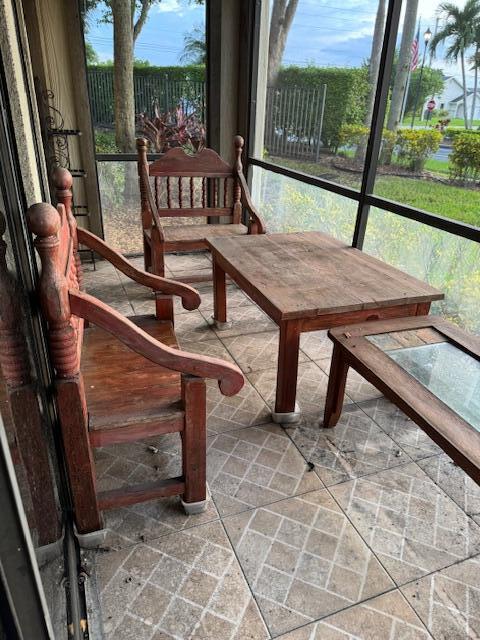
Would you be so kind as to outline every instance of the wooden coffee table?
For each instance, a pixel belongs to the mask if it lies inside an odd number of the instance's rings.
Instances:
[[[215,238],[208,241],[212,255],[214,287],[214,322],[219,329],[227,325],[226,273],[279,326],[280,332],[275,411],[271,415],[275,422],[296,422],[301,414],[296,403],[296,390],[300,333],[369,320],[429,314],[430,302],[444,298],[443,294],[429,285],[327,235],[319,232],[257,235],[232,238]]]
[[[323,427],[334,427],[341,416],[346,378],[349,366],[356,370],[396,405],[434,440],[476,482],[480,485],[480,338],[469,334],[440,317],[428,316],[384,320],[335,328],[329,331],[334,347],[323,423]]]

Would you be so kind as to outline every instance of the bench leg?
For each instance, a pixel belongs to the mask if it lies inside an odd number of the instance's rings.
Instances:
[[[345,391],[346,382],[349,366],[342,353],[339,347],[335,343],[333,351],[331,362],[324,416],[323,427],[334,427],[337,423],[341,415]]]
[[[296,394],[300,337],[300,330],[296,321],[287,321],[280,324],[279,341],[279,349],[277,369],[277,383],[275,409],[272,413],[272,418],[274,422],[281,423],[288,423],[297,422],[300,417],[300,413],[299,408],[296,403]]]
[[[144,267],[146,272],[150,272],[152,265],[152,261],[151,248],[149,243],[144,237],[143,241],[144,253]]]
[[[73,501],[76,527],[79,533],[88,533],[102,529],[102,520],[97,501],[95,465],[88,435],[86,406],[81,402],[84,396],[83,383],[81,376],[77,378],[58,381],[56,385],[57,397],[57,402],[62,428],[62,436]]]
[[[153,274],[163,277],[165,277],[165,270],[164,247],[161,241],[159,233],[157,228],[153,226],[151,233],[151,270]]]
[[[183,374],[182,379],[182,397],[185,414],[185,426],[182,436],[182,455],[183,473],[185,484],[185,490],[182,501],[183,506],[188,516],[205,511],[207,505],[206,484],[206,387],[204,379]]]
[[[159,237],[158,230],[154,227],[152,230],[152,242],[150,249],[151,271],[156,275],[163,277],[165,277],[165,267],[164,248]],[[174,321],[173,300],[172,296],[159,293],[155,293],[155,314],[157,319],[162,320]]]
[[[218,264],[215,253],[212,254],[213,264],[213,278],[214,300],[214,313],[213,317],[215,326],[218,329],[222,329],[229,328],[229,324],[227,320],[226,283],[226,273]]]

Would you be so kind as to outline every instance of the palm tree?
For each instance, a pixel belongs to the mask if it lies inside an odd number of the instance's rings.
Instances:
[[[203,26],[197,25],[193,28],[192,32],[184,35],[184,44],[183,51],[180,57],[180,61],[200,65],[206,63],[206,47],[205,30]]]
[[[444,19],[445,22],[443,28],[438,31],[430,42],[431,55],[434,56],[437,48],[440,43],[445,43],[447,46],[444,57],[446,61],[456,62],[460,59],[462,74],[464,122],[466,130],[470,128],[470,124],[467,111],[467,90],[465,66],[465,54],[467,49],[474,43],[475,35],[475,26],[479,19],[480,8],[479,4],[479,0],[467,0],[462,9],[450,2],[445,2],[439,5],[440,14]]]
[[[475,22],[474,33],[474,45],[475,49],[474,54],[470,59],[471,67],[474,71],[474,87],[472,99],[471,113],[470,118],[472,124],[475,116],[476,98],[477,98],[478,82],[478,73],[480,65],[480,18]]]
[[[414,38],[418,7],[418,0],[407,0],[406,5],[404,22],[402,32],[402,36],[391,99],[391,101],[387,123],[387,130],[396,131],[401,124],[402,109],[405,93],[407,89],[409,71],[411,66],[411,59],[412,43]]]
[[[379,0],[376,17],[372,45],[368,74],[369,92],[367,100],[365,117],[364,122],[366,126],[370,129],[373,112],[377,82],[379,70],[386,16],[386,0]],[[365,139],[360,142],[357,147],[356,156],[356,160],[364,161],[367,141]]]

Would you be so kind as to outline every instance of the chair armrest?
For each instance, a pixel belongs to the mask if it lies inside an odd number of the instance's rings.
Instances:
[[[190,310],[197,309],[200,304],[201,300],[199,293],[192,287],[188,285],[164,278],[138,269],[123,256],[112,248],[97,236],[82,228],[78,228],[77,233],[79,242],[96,252],[116,267],[121,272],[136,282],[147,287],[159,292],[166,294],[179,295],[182,299],[182,304],[185,309]]]
[[[245,177],[242,172],[238,172],[237,175],[241,192],[241,201],[243,205],[247,209],[248,209],[254,225],[256,225],[257,233],[266,233],[266,226],[260,214],[253,204]]]
[[[171,370],[203,378],[217,379],[221,393],[227,396],[231,396],[239,392],[244,384],[244,378],[239,368],[235,365],[219,359],[191,353],[169,347],[161,343],[112,308],[94,297],[85,293],[69,290],[69,297],[70,308],[72,313],[109,332],[134,351],[153,362]]]

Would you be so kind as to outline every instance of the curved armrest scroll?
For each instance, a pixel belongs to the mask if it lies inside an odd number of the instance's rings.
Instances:
[[[191,353],[169,347],[161,343],[112,308],[94,297],[84,293],[69,290],[69,297],[70,306],[72,313],[89,321],[93,324],[109,332],[134,351],[153,362],[172,370],[203,378],[217,379],[221,393],[227,396],[235,395],[244,385],[244,379],[243,375],[236,365],[218,359]]]
[[[123,256],[111,248],[99,237],[84,229],[78,228],[77,232],[79,242],[96,252],[107,260],[128,277],[140,284],[162,293],[181,296],[183,307],[188,310],[197,309],[200,304],[201,300],[200,296],[196,290],[188,285],[154,275],[138,269],[133,265]]]
[[[249,211],[257,227],[259,233],[266,233],[266,226],[264,221],[260,214],[254,205],[251,199],[250,193],[248,187],[245,177],[242,172],[237,172],[237,178],[238,178],[241,191],[241,199],[242,203]]]

